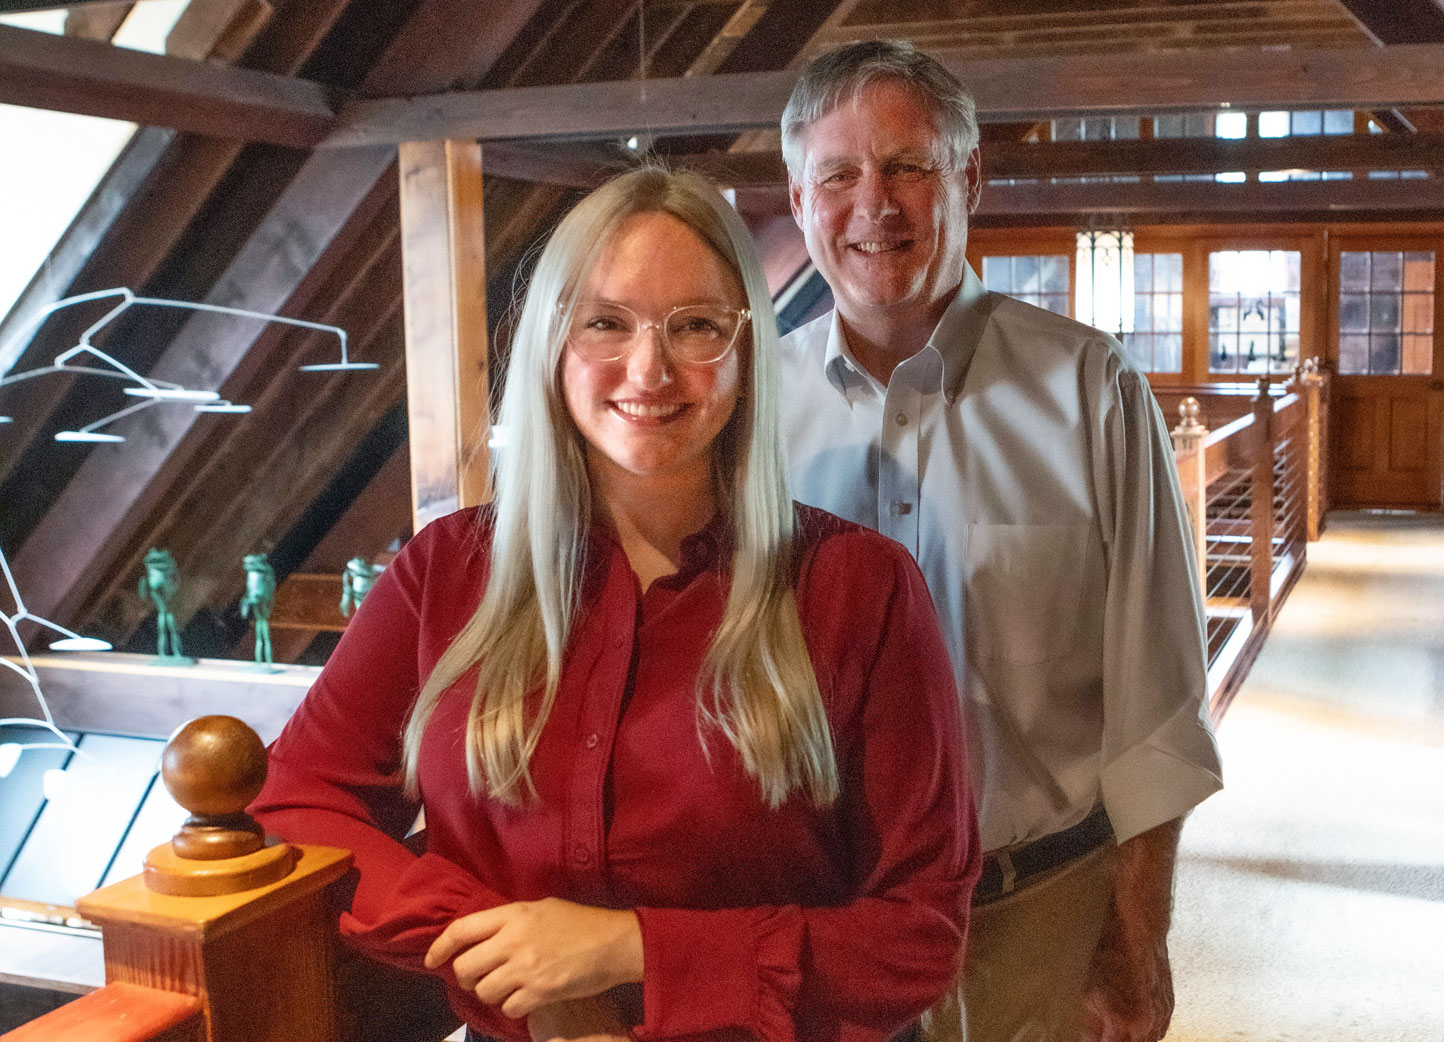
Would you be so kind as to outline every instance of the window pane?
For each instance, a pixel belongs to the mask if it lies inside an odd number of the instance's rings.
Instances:
[[[1044,288],[1041,284],[1039,278],[1039,258],[1032,256],[1019,256],[1013,258],[1013,270],[1010,291],[1022,293],[1038,293]]]
[[[1290,132],[1290,113],[1286,111],[1259,112],[1258,121],[1258,135],[1262,138],[1276,138],[1288,136]]]
[[[1215,135],[1220,138],[1235,139],[1241,139],[1245,137],[1247,132],[1247,113],[1230,111],[1216,114],[1215,119]]]
[[[1343,294],[1340,299],[1339,328],[1343,331],[1368,331],[1368,319],[1367,296],[1360,294]]]
[[[1069,289],[1069,257],[1056,255],[1045,255],[1037,258],[1041,292],[1067,294]],[[1066,307],[1060,313],[1069,313]]]
[[[1347,374],[1427,374],[1432,371],[1434,294],[1433,289],[1434,254],[1425,252],[1372,251],[1341,254],[1340,332],[1340,372]]]
[[[1011,277],[1009,269],[1011,258],[1007,257],[984,257],[982,261],[982,279],[986,289],[996,292],[1009,292],[1011,288]]]
[[[1350,110],[1331,110],[1324,113],[1323,121],[1324,133],[1329,134],[1352,134],[1354,129],[1354,113]]]
[[[1154,136],[1158,138],[1175,137],[1184,137],[1184,117],[1180,115],[1154,117]]]
[[[1113,138],[1121,140],[1135,140],[1139,138],[1140,119],[1136,117],[1112,117],[1112,124]]]
[[[1370,329],[1374,334],[1398,332],[1400,327],[1400,312],[1399,299],[1396,295],[1375,293],[1370,299],[1369,315]]]
[[[1155,254],[1155,277],[1157,288],[1173,292],[1182,292],[1182,254],[1170,253],[1168,254]]]
[[[1181,336],[1175,333],[1158,336],[1154,337],[1154,359],[1155,371],[1162,372],[1181,372]]]
[[[1057,119],[1052,121],[1052,136],[1054,141],[1074,141],[1082,139],[1083,131],[1083,121],[1075,118]]]
[[[1341,256],[1340,269],[1341,285],[1342,289],[1366,289],[1369,284],[1369,254],[1364,252],[1342,252]]]
[[[1218,251],[1209,255],[1212,290],[1210,297],[1210,330],[1218,335],[1210,364],[1215,372],[1288,372],[1297,361],[1300,314],[1300,277],[1301,255],[1298,251],[1252,251]]]
[[[1433,338],[1429,336],[1416,336],[1404,337],[1404,354],[1402,368],[1404,374],[1429,375],[1432,371]]]
[[[1292,113],[1292,134],[1297,135],[1319,135],[1322,131],[1322,113],[1318,111],[1299,111]]]
[[[1370,337],[1370,353],[1369,372],[1376,374],[1397,374],[1400,366],[1400,345],[1398,336],[1393,334],[1376,335]]]
[[[1340,336],[1339,366],[1341,374],[1362,374],[1368,372],[1368,339],[1366,335],[1352,334]]]
[[[1434,277],[1434,253],[1409,253],[1404,255],[1404,269],[1403,286],[1405,290],[1432,292]]]
[[[1371,288],[1376,292],[1384,291],[1393,292],[1401,289],[1403,279],[1402,254],[1394,252],[1376,252],[1372,254],[1371,271]]]

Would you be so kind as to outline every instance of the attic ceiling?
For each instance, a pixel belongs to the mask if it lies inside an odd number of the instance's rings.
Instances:
[[[1011,68],[1097,68],[1126,90],[1131,71],[1176,50],[1224,55],[1224,47],[1316,49],[1358,49],[1360,62],[1379,61],[1378,44],[1444,44],[1444,18],[1435,0],[1037,0],[1026,5],[986,0],[490,0],[193,0],[171,40],[171,64],[137,64],[129,54],[77,66],[61,48],[45,73],[26,63],[46,49],[107,40],[129,4],[72,5],[66,40],[37,41],[0,29],[0,100],[84,111],[87,104],[130,105],[161,124],[140,130],[52,253],[45,280],[37,277],[0,325],[3,344],[30,314],[64,296],[124,285],[150,296],[216,303],[336,325],[349,331],[352,356],[378,365],[372,373],[299,373],[298,367],[335,351],[315,332],[189,313],[130,313],[99,336],[96,344],[152,377],[210,387],[254,407],[248,416],[212,416],[163,405],[120,424],[124,445],[57,445],[52,436],[112,408],[113,390],[63,376],[0,391],[0,485],[0,541],[33,611],[139,651],[152,639],[135,586],[147,548],[169,547],[185,579],[177,611],[193,654],[231,655],[244,640],[237,611],[243,554],[268,549],[278,574],[339,572],[347,557],[380,553],[410,530],[397,176],[394,145],[308,148],[332,110],[373,100],[458,95],[463,104],[528,87],[552,105],[565,84],[605,84],[630,91],[642,74],[661,93],[724,75],[730,91],[773,90],[807,57],[852,38],[908,37],[960,68],[1028,59],[1060,64]],[[1121,151],[1037,142],[1037,119],[1002,119],[986,127],[991,177],[1176,169],[1262,169],[1290,158],[1266,149],[1334,149],[1311,162],[1438,164],[1439,108],[1388,104],[1377,111],[1388,141],[1212,142],[1166,152],[1143,140]],[[585,187],[621,160],[617,140],[485,146],[487,314],[504,317],[527,252]],[[698,123],[654,144],[752,190],[762,219],[780,199],[776,132],[733,128],[724,134]],[[284,95],[319,120],[308,138],[253,132],[254,104],[221,121],[204,94],[215,86],[231,102],[242,81]],[[52,317],[25,345],[11,372],[47,364],[100,315],[78,307]],[[1030,197],[1000,195],[999,213],[1016,221],[1041,213],[1052,223],[1087,207],[1073,186],[1038,185]],[[1434,177],[1397,207],[1365,182],[1354,185],[1360,215],[1444,209]],[[299,631],[276,641],[280,660],[324,656],[327,637]],[[1306,186],[1251,184],[1255,207]],[[1434,104],[1444,101],[1440,73],[1412,77]],[[131,69],[143,69],[139,87],[120,88]]]

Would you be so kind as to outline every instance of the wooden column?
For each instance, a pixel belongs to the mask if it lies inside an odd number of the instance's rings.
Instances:
[[[481,146],[473,140],[407,142],[400,146],[400,209],[403,257],[409,432],[414,527],[418,529],[428,522],[461,507],[487,502],[491,497],[487,445],[489,430],[489,384]]]
[[[1273,564],[1272,549],[1274,526],[1274,491],[1273,468],[1274,463],[1273,404],[1269,391],[1269,378],[1265,375],[1258,380],[1259,392],[1253,403],[1255,456],[1252,476],[1250,517],[1251,543],[1251,566],[1250,595],[1254,626],[1267,626],[1269,621]]]

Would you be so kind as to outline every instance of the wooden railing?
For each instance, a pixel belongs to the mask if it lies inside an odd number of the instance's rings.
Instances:
[[[1214,719],[1221,717],[1258,652],[1280,606],[1304,567],[1307,542],[1318,537],[1327,502],[1326,475],[1327,375],[1313,362],[1301,368],[1279,393],[1267,377],[1261,378],[1246,413],[1210,432],[1206,426],[1208,403],[1190,395],[1179,404],[1180,422],[1174,431],[1177,464],[1193,528],[1207,616],[1210,700]],[[1237,388],[1221,392],[1236,399]]]
[[[257,735],[237,719],[212,716],[188,723],[168,742],[162,759],[162,778],[171,795],[193,815],[173,840],[150,851],[144,874],[100,889],[77,902],[78,912],[102,930],[106,985],[0,1036],[0,1042],[433,1042],[456,1027],[435,979],[415,977],[346,955],[338,946],[336,888],[344,892],[352,855],[334,848],[262,843],[258,827],[239,811],[255,796],[264,777],[264,750]]]

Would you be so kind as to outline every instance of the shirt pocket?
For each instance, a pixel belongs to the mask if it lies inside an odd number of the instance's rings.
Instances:
[[[1036,664],[1068,654],[1078,643],[1090,525],[995,525],[971,524],[966,554],[966,655],[1018,665]]]

